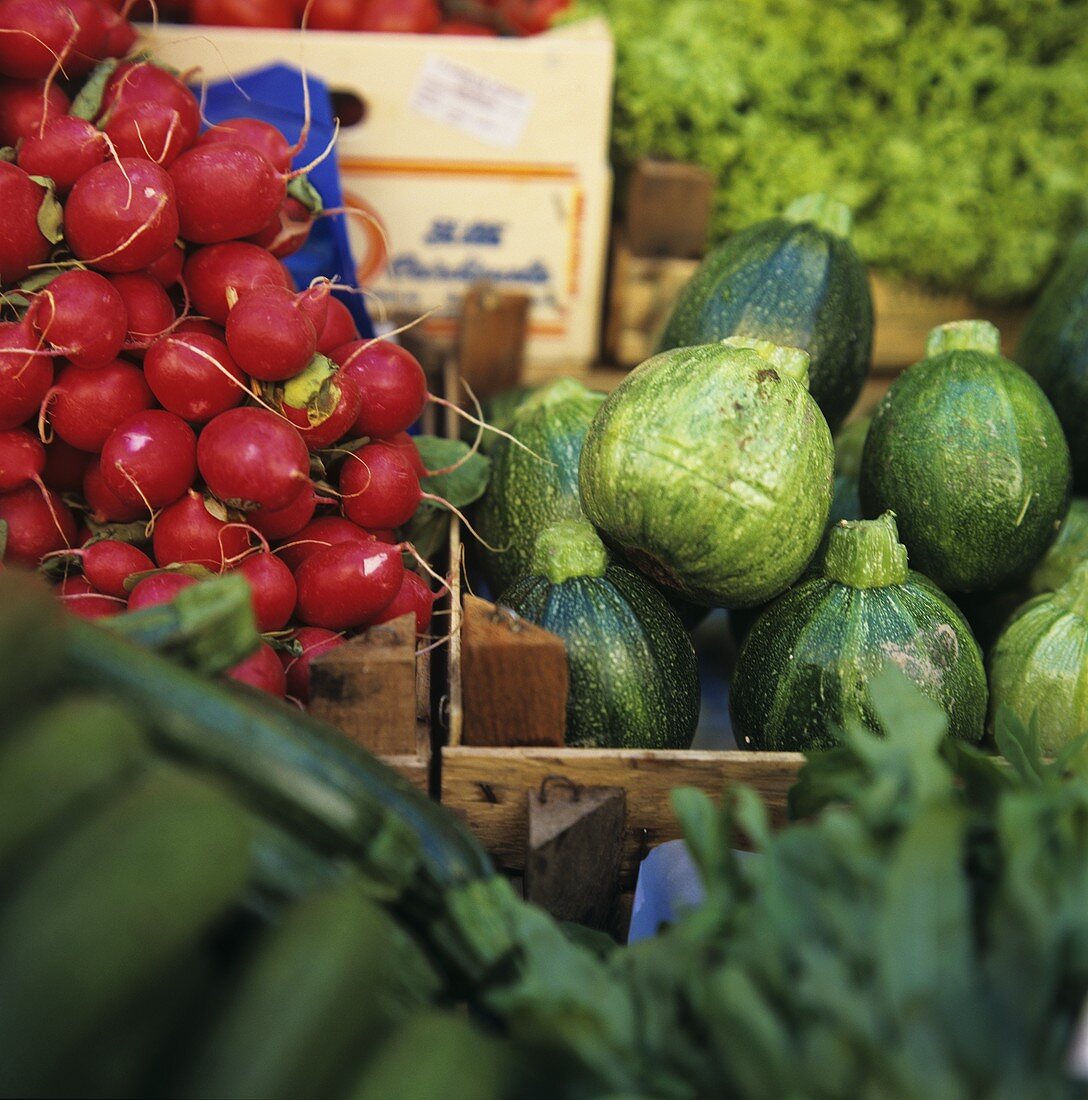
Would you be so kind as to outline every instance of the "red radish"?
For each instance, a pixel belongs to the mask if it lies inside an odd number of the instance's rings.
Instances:
[[[225,334],[221,326],[202,318],[188,317],[178,323],[171,334],[173,336],[180,336],[197,335],[209,337],[225,344],[224,338]]]
[[[226,510],[216,503],[207,502],[201,493],[192,489],[162,511],[156,519],[152,541],[154,558],[160,567],[176,563],[193,563],[202,565],[215,572],[222,572],[230,561],[245,553],[250,544],[247,530],[240,524],[228,522]],[[214,514],[212,508],[219,510],[223,516]]]
[[[297,597],[297,588],[291,571],[278,557],[269,552],[262,551],[246,557],[234,571],[244,576],[251,589],[258,632],[265,633],[283,629],[292,615]]]
[[[66,195],[80,176],[105,160],[108,153],[107,145],[102,133],[87,120],[71,115],[60,115],[49,120],[40,132],[36,131],[23,139],[18,150],[17,163],[27,174],[51,178],[59,195]]]
[[[118,273],[139,271],[160,258],[173,247],[179,228],[177,205],[172,181],[164,169],[146,159],[124,158],[120,162],[106,161],[82,175],[73,186],[65,207],[65,235],[73,253],[80,259],[102,271]]]
[[[323,331],[327,322],[330,296],[332,285],[329,281],[322,279],[317,281],[296,295],[295,300],[297,308],[309,318],[315,330],[315,337]]]
[[[417,573],[406,569],[399,590],[390,605],[373,620],[374,624],[388,622],[407,614],[414,612],[417,636],[425,634],[430,624],[434,602],[437,596]]]
[[[291,0],[192,0],[191,22],[210,25],[288,29],[298,27],[298,22]]]
[[[261,230],[274,216],[286,194],[286,176],[278,173],[263,154],[254,148],[234,142],[222,142],[193,147],[179,157],[169,169],[175,190],[181,235],[187,240],[197,243],[219,243],[247,237]]]
[[[263,381],[283,381],[300,373],[315,355],[317,339],[315,327],[307,314],[299,305],[295,294],[283,288],[259,287],[243,293],[228,314],[225,328],[227,345],[240,368],[253,377]]]
[[[322,354],[329,355],[344,345],[359,339],[359,333],[353,317],[348,307],[333,295],[329,300],[326,323],[319,337],[317,351]]]
[[[259,509],[250,513],[247,518],[266,538],[276,540],[287,538],[302,530],[310,521],[316,508],[317,500],[312,484],[305,487],[301,493],[283,509],[275,510]]]
[[[43,475],[46,461],[45,448],[37,437],[25,428],[0,429],[0,493],[5,493],[37,481]]]
[[[215,337],[192,333],[176,332],[151,344],[144,358],[144,372],[149,386],[161,405],[169,411],[192,423],[204,423],[223,412],[240,404],[246,392],[246,379],[232,358],[225,343]]]
[[[358,627],[368,624],[390,604],[400,587],[404,569],[400,548],[371,541],[367,543],[348,542],[322,549],[308,557],[297,569],[295,577],[298,588],[297,617],[305,624],[337,630]]]
[[[298,432],[274,413],[260,408],[239,408],[229,410],[212,419],[202,430],[197,449],[198,466],[202,477],[213,494],[226,503],[250,510],[256,506],[276,510],[288,506],[309,482],[309,454]]]
[[[111,275],[109,281],[123,300],[128,324],[126,338],[130,350],[147,348],[151,343],[163,336],[176,320],[174,306],[160,283],[146,272]]]
[[[17,427],[36,414],[53,380],[53,357],[46,352],[33,351],[38,342],[29,324],[22,322],[0,322],[0,429]]]
[[[58,437],[67,443],[82,450],[96,453],[101,451],[109,435],[126,419],[154,406],[153,395],[141,371],[131,363],[119,359],[104,367],[91,371],[69,364],[63,366],[47,399],[47,416]]]
[[[100,592],[82,575],[74,574],[61,581],[55,592],[67,611],[82,618],[95,619],[115,615],[125,610],[127,601]]]
[[[288,195],[281,204],[278,210],[262,229],[246,238],[248,242],[268,250],[274,256],[281,259],[291,255],[298,251],[306,244],[314,223],[314,217],[310,210],[294,197]]]
[[[386,528],[371,528],[370,532],[376,540],[384,543],[395,544],[399,542],[396,532],[392,529]]]
[[[41,477],[47,486],[57,492],[81,492],[85,473],[91,464],[97,465],[97,456],[73,447],[59,438],[55,438],[46,448],[45,469]]]
[[[304,704],[309,701],[310,691],[310,665],[314,659],[344,643],[345,639],[342,634],[316,627],[303,626],[296,631],[295,638],[303,650],[298,657],[281,652],[280,657],[285,669],[288,693]]]
[[[428,398],[426,378],[418,359],[401,347],[384,339],[373,342],[355,341],[335,350],[331,356],[357,383],[363,398],[362,410],[353,430],[355,435],[386,438],[408,428],[419,418]]]
[[[298,531],[276,552],[292,572],[296,572],[301,563],[317,551],[342,543],[353,543],[366,544],[374,541],[373,536],[348,520],[338,516],[324,516],[313,520]]]
[[[70,53],[65,57],[64,67],[67,76],[79,76],[89,72],[105,55],[108,30],[105,10],[97,0],[65,0],[71,11],[78,29]]]
[[[219,122],[200,135],[196,143],[199,146],[221,143],[230,143],[246,145],[261,152],[277,172],[285,174],[289,172],[295,151],[280,130],[271,124],[256,118],[240,117]]]
[[[58,495],[31,483],[0,496],[0,520],[8,524],[7,542],[4,560],[6,564],[17,564],[34,569],[45,554],[71,547],[76,539],[76,524],[71,512]]]
[[[427,476],[429,472],[425,466],[421,455],[414,439],[407,431],[402,431],[388,438],[375,441],[400,449],[409,460],[420,478]]]
[[[127,599],[128,595],[124,587],[125,580],[133,574],[155,569],[155,563],[139,548],[127,543],[110,539],[104,539],[88,545],[76,552],[80,557],[84,575],[96,590],[110,596]]]
[[[442,12],[435,0],[366,0],[355,23],[355,29],[374,32],[415,33],[431,33],[437,30],[442,20]]]
[[[125,158],[143,158],[167,168],[186,150],[193,145],[197,130],[186,125],[178,111],[166,104],[151,101],[139,103],[111,112],[104,133],[112,141],[118,155]]]
[[[9,284],[23,279],[34,265],[40,264],[48,258],[51,246],[38,225],[39,211],[47,197],[46,189],[15,164],[0,161],[0,207],[5,212],[0,227],[0,283]]]
[[[129,594],[128,611],[136,611],[149,607],[168,603],[183,589],[197,583],[197,578],[178,572],[161,572],[145,577],[138,581]]]
[[[284,414],[295,426],[311,451],[327,448],[337,441],[344,438],[359,414],[361,399],[357,386],[351,378],[342,376],[342,372],[338,372],[322,388],[317,398],[308,407],[300,408],[284,403],[280,406]]]
[[[81,368],[100,368],[115,360],[122,348],[128,326],[125,300],[117,288],[101,274],[89,270],[75,269],[61,273],[35,297],[27,316],[38,335],[57,352]]]
[[[95,455],[95,460],[86,470],[83,480],[83,496],[90,508],[92,517],[97,523],[127,523],[146,516],[146,510],[142,504],[132,506],[120,500],[108,487],[102,477],[100,463]]]
[[[309,12],[307,23],[308,29],[346,31],[355,29],[363,0],[314,0]]]
[[[133,506],[142,503],[149,509],[157,509],[174,502],[191,487],[196,475],[196,438],[190,426],[172,413],[153,409],[134,414],[123,421],[108,437],[102,449],[100,467],[103,479],[110,490],[124,502]]]
[[[27,80],[43,80],[48,77],[59,59],[63,60],[68,55],[75,40],[76,27],[74,18],[68,5],[60,0],[0,0],[0,70],[7,76]]]
[[[104,88],[99,125],[108,125],[116,114],[145,103],[155,103],[177,112],[180,128],[188,137],[186,145],[192,144],[199,132],[201,119],[199,103],[194,95],[178,76],[148,61],[122,63],[114,70]]]
[[[282,665],[275,651],[267,643],[262,641],[255,652],[225,673],[228,678],[265,692],[282,699],[286,693],[286,676]]]
[[[342,509],[346,517],[362,527],[396,528],[407,522],[415,512],[422,498],[419,479],[410,461],[401,449],[378,443],[366,445],[346,458],[340,473],[339,486],[342,497]]]
[[[183,246],[176,243],[173,247],[146,268],[146,273],[156,280],[165,288],[169,288],[177,284],[181,277],[185,261],[185,252]]]
[[[495,37],[498,33],[495,28],[466,20],[446,20],[438,27],[435,33],[442,35],[472,36],[479,37]]]
[[[0,80],[0,145],[16,146],[20,140],[41,132],[44,124],[55,118],[66,114],[70,106],[68,96],[55,84],[50,84],[47,89],[43,81],[16,81]]]
[[[236,241],[219,244],[199,249],[191,254],[185,263],[183,279],[190,293],[195,310],[220,326],[225,325],[232,302],[228,295],[228,290],[237,295],[259,286],[280,286],[290,289],[292,285],[290,277],[283,265],[263,249],[245,242]]]
[[[136,29],[131,22],[118,12],[108,11],[106,15],[107,34],[103,53],[103,57],[118,58],[126,56],[132,49],[138,38]]]

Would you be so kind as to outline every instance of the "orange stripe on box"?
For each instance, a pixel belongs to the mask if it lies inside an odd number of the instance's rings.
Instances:
[[[464,177],[499,177],[576,180],[579,174],[573,166],[556,164],[504,162],[457,162],[402,159],[382,159],[361,157],[341,156],[340,165],[342,170],[367,174],[394,175],[398,174]]]

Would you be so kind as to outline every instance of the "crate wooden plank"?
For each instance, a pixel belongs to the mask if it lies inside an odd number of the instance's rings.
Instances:
[[[717,798],[728,784],[740,783],[753,787],[766,803],[776,825],[785,822],[787,793],[805,759],[801,754],[744,751],[560,749],[514,749],[461,746],[442,749],[441,802],[462,818],[504,871],[523,872],[528,834],[527,797],[549,776],[562,776],[581,786],[623,788],[627,793],[627,814],[620,879],[623,889],[633,885],[639,862],[651,847],[680,835],[669,799],[671,789],[692,785]]]
[[[700,257],[705,251],[712,209],[715,180],[712,173],[699,165],[669,161],[642,159],[635,165],[628,184],[626,204],[625,235],[632,252],[638,256]]]
[[[388,623],[373,627],[358,636],[315,659],[311,665],[311,696],[309,708],[313,716],[334,726],[355,742],[379,756],[415,755],[418,750],[415,614],[408,614]]]
[[[466,293],[461,314],[458,341],[458,360],[462,379],[468,382],[479,397],[486,397],[517,385],[522,376],[530,303],[528,294],[500,290],[487,284],[474,286]]]
[[[463,601],[461,643],[463,718],[462,742],[466,744],[500,746],[563,745],[569,680],[566,649],[560,638],[494,604],[467,594]]]

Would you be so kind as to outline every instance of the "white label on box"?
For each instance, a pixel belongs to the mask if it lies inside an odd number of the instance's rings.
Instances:
[[[432,53],[425,60],[411,95],[410,106],[416,112],[437,122],[454,127],[494,146],[511,149],[516,146],[523,133],[531,111],[534,97],[530,94]]]

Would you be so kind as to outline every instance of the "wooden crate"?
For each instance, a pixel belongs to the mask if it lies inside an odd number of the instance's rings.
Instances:
[[[465,684],[480,666],[496,669],[511,667],[500,638],[491,643],[495,651],[466,665],[463,638],[464,615],[460,577],[455,574],[452,580],[453,617],[447,667],[446,740],[440,751],[440,796],[442,803],[463,819],[486,847],[501,870],[518,876],[525,871],[529,795],[539,791],[546,777],[556,777],[577,787],[618,787],[626,791],[626,822],[621,855],[620,890],[628,892],[633,888],[639,864],[651,847],[681,835],[668,798],[672,788],[693,786],[718,799],[729,784],[749,784],[764,798],[776,825],[785,821],[787,793],[805,758],[797,753],[734,751],[592,749],[549,746],[501,747],[473,744],[472,711],[465,711]],[[493,680],[491,710],[499,711],[516,701],[517,681]],[[460,560],[460,529],[455,520],[451,530],[451,560]],[[522,728],[511,718],[511,738]]]

